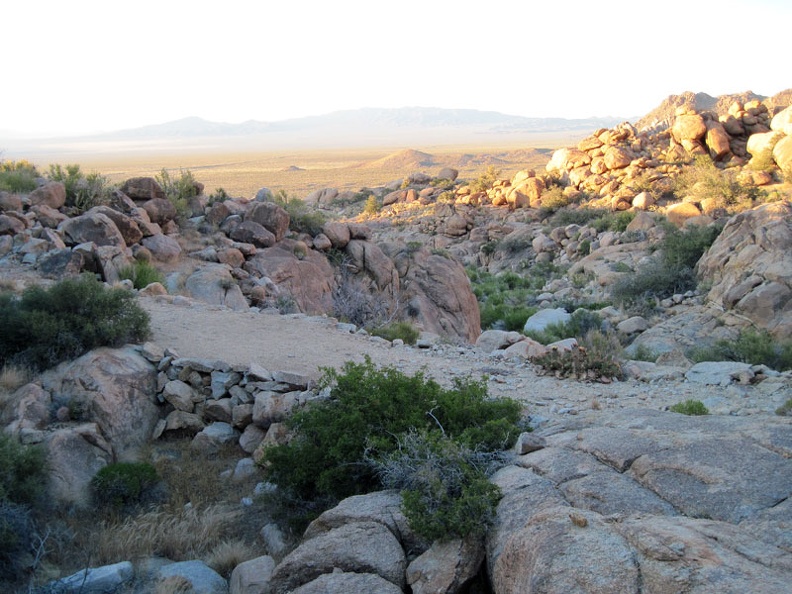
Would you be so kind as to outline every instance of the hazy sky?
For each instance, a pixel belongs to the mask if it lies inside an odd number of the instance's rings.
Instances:
[[[224,0],[220,2],[170,0],[119,2],[79,0],[7,1],[0,12],[3,84],[0,93],[0,139],[11,131],[38,136],[118,130],[193,116],[221,122],[272,121],[362,107],[419,106],[480,109],[534,117],[641,116],[669,95],[689,90],[715,95],[748,90],[768,96],[792,86],[788,63],[792,3],[788,0],[662,0],[654,3],[612,0],[489,0],[485,2],[433,0],[365,1],[341,0]]]

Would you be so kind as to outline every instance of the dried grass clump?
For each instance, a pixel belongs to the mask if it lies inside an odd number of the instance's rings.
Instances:
[[[0,371],[0,392],[12,392],[29,382],[30,376],[30,371],[23,367],[11,364],[5,364]]]
[[[225,540],[214,547],[205,559],[206,564],[228,580],[232,572],[237,565],[244,562],[260,556],[262,553],[251,544],[242,540],[236,539],[231,540]]]
[[[193,594],[195,591],[190,581],[186,578],[182,576],[177,576],[170,576],[157,582],[153,594]]]
[[[194,559],[205,556],[212,544],[223,539],[238,520],[242,512],[237,508],[232,509],[226,505],[216,504],[202,508],[189,507],[180,511],[158,510],[145,513],[135,517],[129,517],[118,523],[111,522],[103,524],[98,539],[98,556],[101,563],[110,563],[122,559],[161,556],[177,561]]]

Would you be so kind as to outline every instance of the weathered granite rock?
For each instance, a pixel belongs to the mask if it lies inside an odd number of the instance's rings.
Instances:
[[[792,310],[789,306],[792,301],[792,205],[788,202],[776,202],[758,207],[738,214],[731,218],[715,241],[697,264],[699,278],[712,285],[706,298],[727,310],[732,310],[749,319],[760,328],[765,328],[780,338],[792,337]]]
[[[260,594],[265,591],[272,573],[275,567],[275,562],[273,558],[269,556],[262,556],[241,563],[235,567],[231,574],[229,586],[229,594]]]
[[[225,579],[212,569],[206,565],[203,561],[194,560],[172,563],[164,566],[157,572],[156,579],[157,583],[162,583],[170,577],[176,576],[184,578],[190,583],[193,594],[228,594],[229,590],[228,584]]]
[[[538,434],[549,446],[517,458],[516,465],[501,469],[492,479],[504,491],[495,523],[487,537],[488,562],[495,593],[509,592],[649,592],[775,592],[792,577],[792,541],[787,532],[792,522],[790,455],[792,451],[792,420],[775,417],[689,417],[645,409],[610,412],[606,418],[570,421],[567,428],[558,425]]]
[[[396,585],[377,575],[367,573],[334,571],[333,573],[323,574],[314,580],[295,589],[291,594],[348,594],[354,592],[359,593],[400,594],[404,591]]]
[[[113,452],[118,459],[123,459],[132,454],[147,441],[159,417],[159,409],[155,402],[156,368],[131,346],[119,349],[103,348],[96,349],[44,376],[43,385],[50,393],[66,394],[73,400],[83,403],[91,421],[97,424],[103,437],[111,444]]]
[[[128,561],[124,561],[110,565],[82,570],[67,577],[51,582],[47,586],[47,590],[64,594],[102,594],[119,590],[126,583],[132,580],[134,575],[134,569],[132,563]]]
[[[406,561],[404,552],[396,539],[388,528],[377,522],[354,522],[318,535],[304,542],[282,560],[273,572],[270,582],[270,594],[285,594],[317,578],[321,575],[331,573],[337,568],[343,571],[375,574],[401,588],[405,586],[405,575]]]

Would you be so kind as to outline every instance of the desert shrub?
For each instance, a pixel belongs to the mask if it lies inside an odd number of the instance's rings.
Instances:
[[[714,225],[705,227],[701,226],[692,226],[684,229],[668,228],[652,261],[634,274],[621,277],[611,286],[611,294],[615,301],[625,306],[632,311],[644,313],[652,308],[655,301],[696,288],[697,283],[694,267],[703,254],[716,239],[722,228]]]
[[[167,169],[163,168],[155,177],[157,181],[167,197],[172,200],[184,200],[199,195],[199,188],[191,171],[180,169],[178,178],[172,177],[170,173]]]
[[[6,501],[23,505],[30,505],[35,504],[43,491],[43,487],[46,482],[46,458],[43,448],[23,445],[10,435],[0,432],[0,501]]]
[[[571,224],[586,225],[606,215],[609,211],[604,209],[584,208],[578,208],[574,209],[565,209],[559,210],[553,214],[547,222],[549,228],[564,227]]]
[[[592,226],[599,232],[608,231],[618,232],[622,233],[626,231],[627,227],[635,217],[637,213],[634,211],[619,211],[617,212],[606,212],[592,222]]]
[[[305,233],[314,236],[322,232],[323,226],[327,221],[327,217],[321,212],[310,207],[301,199],[294,197],[289,197],[287,193],[283,191],[279,191],[274,198],[274,202],[286,210],[290,218],[289,228],[296,233]]]
[[[19,298],[7,293],[0,294],[0,364],[14,363],[39,370],[53,366],[62,361],[77,357],[92,349],[102,346],[117,347],[127,343],[143,341],[149,335],[149,316],[135,301],[134,294],[119,288],[106,288],[92,277],[86,275],[77,279],[67,279],[48,288],[30,287]]]
[[[374,336],[378,336],[390,341],[401,339],[405,344],[414,345],[419,337],[420,333],[410,322],[403,321],[401,322],[394,322],[385,326],[373,329],[371,332]]]
[[[617,338],[611,334],[605,334],[597,330],[591,330],[584,336],[579,345],[567,351],[553,347],[544,354],[534,358],[533,362],[542,368],[543,372],[560,377],[569,377],[581,380],[620,379],[622,375],[621,365],[618,358],[621,348]]]
[[[679,175],[675,178],[674,191],[678,197],[683,198],[689,195],[693,196],[698,200],[712,200],[716,206],[723,207],[733,206],[741,201],[756,199],[758,193],[756,188],[744,186],[738,182],[732,172],[719,169],[707,155],[701,155],[696,157],[693,163],[685,167]]]
[[[478,178],[470,182],[469,185],[472,193],[486,191],[492,188],[494,184],[498,179],[501,171],[491,164]]]
[[[14,193],[28,193],[36,189],[37,185],[36,179],[39,175],[34,165],[25,160],[17,161],[6,161],[4,160],[0,162],[0,191],[6,191]]]
[[[781,406],[776,409],[775,414],[781,416],[792,416],[792,398],[785,401]]]
[[[104,204],[110,199],[111,185],[108,178],[96,172],[92,172],[86,175],[81,170],[79,164],[69,164],[65,166],[58,164],[53,164],[49,166],[48,178],[53,181],[63,182],[66,192],[66,205],[73,207],[79,212],[84,212],[98,205]]]
[[[701,401],[689,399],[673,405],[669,407],[669,411],[691,416],[701,416],[708,415],[709,411]]]
[[[374,216],[379,212],[380,208],[380,204],[375,195],[372,194],[367,198],[364,206],[362,211],[364,215],[369,216]]]
[[[577,309],[572,315],[569,321],[563,323],[549,324],[543,331],[532,331],[526,332],[527,336],[543,344],[547,344],[569,338],[575,338],[582,339],[590,330],[599,330],[602,325],[602,319],[598,314],[586,309]]]
[[[548,216],[572,204],[576,201],[575,197],[564,193],[563,187],[558,186],[554,186],[541,194],[541,207],[540,212],[543,217]]]
[[[693,269],[698,261],[707,249],[711,246],[722,230],[722,226],[716,225],[704,226],[694,225],[681,229],[674,227],[667,228],[665,235],[660,246],[661,256],[663,263],[670,267],[681,269]]]
[[[189,199],[199,195],[200,191],[200,187],[190,170],[179,169],[179,177],[172,177],[170,173],[165,167],[154,177],[163,190],[167,198],[174,206],[176,210],[178,219],[186,219],[189,215],[190,210]]]
[[[537,273],[521,276],[513,272],[508,272],[496,275],[484,271],[471,268],[467,270],[474,294],[478,299],[482,329],[502,328],[512,331],[521,331],[527,319],[536,312],[537,308],[528,305],[529,297],[543,286],[546,281],[545,271],[536,266],[529,271]]]
[[[499,488],[488,480],[489,476],[505,463],[506,457],[499,453],[475,451],[436,432],[430,433],[411,432],[401,437],[398,449],[373,463],[385,488],[400,490],[403,498],[403,509],[410,525],[419,535],[430,541],[471,535],[482,536],[495,519],[495,508],[501,496]]]
[[[138,289],[142,289],[154,282],[164,283],[164,278],[163,274],[148,262],[142,261],[136,261],[133,265],[122,268],[119,272],[120,279],[125,279],[132,280],[134,288]]]
[[[456,380],[453,388],[445,389],[421,373],[409,376],[391,367],[378,368],[367,358],[364,364],[347,362],[341,371],[326,370],[321,384],[332,387],[329,399],[316,402],[291,417],[288,422],[296,435],[289,444],[271,447],[265,450],[262,461],[269,473],[269,479],[297,500],[320,502],[323,508],[351,495],[373,491],[382,487],[377,470],[370,460],[378,460],[396,451],[405,435],[413,431],[439,434],[473,450],[490,450],[508,447],[518,435],[519,404],[511,400],[488,400],[484,381]]]
[[[779,371],[784,371],[792,369],[792,340],[780,341],[776,339],[766,330],[756,330],[751,329],[741,331],[735,340],[719,340],[714,345],[693,350],[690,354],[691,360],[696,362],[707,361],[720,361],[724,360],[744,362],[756,365],[763,365]]]
[[[137,505],[145,499],[148,491],[160,481],[156,469],[150,463],[120,462],[107,465],[98,471],[91,480],[92,493],[97,504],[103,507],[118,508]]]
[[[35,525],[33,521],[30,508],[0,499],[0,586],[8,585],[20,579],[29,568],[34,541]]]
[[[337,282],[332,294],[333,302],[333,315],[340,320],[370,329],[385,326],[391,323],[398,315],[400,303],[400,295],[376,290],[367,276],[353,273],[348,265],[349,261],[348,256],[342,256],[337,267],[338,273],[336,277]]]

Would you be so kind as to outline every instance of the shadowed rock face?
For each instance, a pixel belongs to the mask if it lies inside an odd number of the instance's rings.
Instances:
[[[787,500],[792,489],[792,468],[790,464],[792,424],[787,418],[691,417],[648,410],[623,410],[591,426],[579,421],[546,434],[547,448],[518,457],[517,464],[501,470],[493,479],[503,491],[497,522],[488,535],[488,562],[495,592],[500,594],[535,591],[550,592],[666,592],[783,591],[792,573],[792,549],[787,534],[792,516]]]
[[[780,338],[792,338],[792,244],[792,205],[786,201],[761,206],[734,216],[727,224],[719,236],[698,264],[699,278],[712,284],[707,298],[727,310],[731,310],[748,318],[760,328],[766,328]]]

